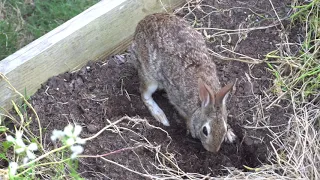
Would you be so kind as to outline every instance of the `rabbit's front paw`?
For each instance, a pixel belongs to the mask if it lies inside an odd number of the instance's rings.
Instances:
[[[143,92],[142,93],[142,99],[145,104],[155,119],[160,122],[165,126],[170,126],[169,122],[166,116],[162,110],[154,100],[153,101],[152,95],[157,89],[158,88],[158,84],[155,82],[151,82],[153,83],[145,83],[147,84],[145,87]]]
[[[236,140],[237,136],[236,136],[233,131],[229,126],[227,132],[225,136],[225,141],[231,143],[232,143]]]
[[[159,122],[160,122],[165,126],[170,126],[169,122],[166,116],[163,111],[157,104],[153,99],[152,97],[148,98],[149,99],[144,98],[143,100],[145,104],[148,108],[153,117]]]
[[[154,108],[151,112],[154,117],[155,117],[157,121],[161,122],[164,126],[170,126],[169,122],[166,116],[162,110],[158,107],[159,108]]]

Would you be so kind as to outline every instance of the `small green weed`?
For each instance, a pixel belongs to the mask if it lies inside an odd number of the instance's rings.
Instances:
[[[297,102],[304,102],[308,101],[318,94],[320,90],[320,56],[319,52],[320,48],[320,0],[314,0],[310,2],[293,6],[294,12],[290,17],[291,19],[291,25],[294,26],[298,23],[298,26],[303,27],[304,34],[302,42],[298,44],[300,51],[296,54],[292,54],[290,51],[290,42],[283,42],[283,45],[287,47],[288,50],[278,50],[271,52],[267,55],[267,58],[272,58],[279,59],[281,65],[269,64],[270,69],[273,71],[278,83],[279,89],[282,89],[283,93],[289,93],[294,96]]]

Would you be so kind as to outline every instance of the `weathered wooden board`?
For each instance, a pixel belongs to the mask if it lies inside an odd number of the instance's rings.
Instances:
[[[43,82],[47,81],[51,77],[67,71],[71,71],[79,68],[91,60],[97,60],[111,54],[119,52],[125,49],[130,42],[136,26],[139,21],[148,14],[159,12],[169,11],[176,7],[184,2],[183,0],[103,0],[77,16],[58,27],[0,62],[0,73],[4,74],[18,91],[23,93],[26,88],[28,95],[34,94]],[[0,107],[8,108],[11,107],[11,99],[16,99],[16,94],[11,91],[5,81],[0,78]]]

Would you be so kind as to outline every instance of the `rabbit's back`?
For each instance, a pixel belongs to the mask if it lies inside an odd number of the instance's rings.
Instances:
[[[146,76],[143,78],[151,78],[158,82],[160,88],[164,88],[168,95],[170,102],[175,105],[181,114],[185,114],[187,116],[195,110],[199,106],[198,82],[198,78],[205,77],[206,83],[212,86],[216,90],[220,89],[219,81],[216,75],[216,68],[214,63],[209,57],[204,38],[200,33],[195,30],[184,20],[173,15],[160,13],[147,16],[137,26],[134,38],[134,48],[138,61],[138,69],[142,72],[139,76]]]
[[[186,120],[187,129],[191,133],[192,137],[200,139],[205,149],[212,152],[217,152],[220,148],[221,144],[226,137],[230,142],[234,142],[235,136],[232,130],[228,131],[227,121],[226,98],[233,86],[232,82],[222,88],[220,86],[219,80],[217,76],[215,63],[210,59],[203,36],[195,30],[185,21],[173,15],[165,14],[154,14],[146,17],[137,26],[132,46],[133,58],[131,59],[136,59],[135,64],[140,76],[140,89],[142,99],[154,118],[166,126],[171,125],[163,111],[153,99],[152,95],[156,90],[160,88],[164,89],[167,93],[169,100]]]
[[[202,35],[191,27],[186,21],[173,15],[160,13],[156,13],[148,16],[139,23],[136,29],[135,38],[135,42],[139,45],[145,47],[136,47],[139,48],[146,48],[147,51],[146,46],[149,46],[149,50],[157,50],[162,53],[172,57],[176,56],[188,65],[193,64],[198,64],[205,63],[199,61],[209,60],[209,57],[201,58],[207,55],[207,51],[205,41]]]

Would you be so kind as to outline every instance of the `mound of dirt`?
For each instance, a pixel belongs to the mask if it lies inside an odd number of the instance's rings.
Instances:
[[[226,61],[213,58],[217,65],[218,75],[222,84],[232,81],[236,81],[236,88],[228,100],[229,117],[228,121],[238,138],[235,143],[231,144],[224,143],[219,153],[215,154],[206,151],[198,140],[187,137],[184,121],[169,103],[164,92],[157,92],[154,96],[155,100],[164,111],[171,123],[171,127],[165,127],[154,120],[141,100],[139,90],[139,80],[136,70],[126,61],[127,55],[118,55],[99,62],[92,62],[73,74],[68,72],[52,78],[38,90],[36,94],[31,97],[31,101],[41,120],[42,126],[46,128],[45,143],[50,145],[50,134],[53,129],[63,129],[69,122],[79,124],[84,127],[82,137],[88,137],[96,133],[106,125],[117,120],[123,116],[146,118],[150,124],[158,126],[167,131],[168,135],[160,129],[152,128],[142,124],[135,124],[131,121],[120,121],[121,128],[106,131],[92,141],[86,142],[84,155],[101,155],[116,151],[116,153],[106,155],[105,158],[116,162],[138,172],[159,173],[163,172],[155,167],[156,161],[152,149],[138,147],[134,149],[117,151],[121,149],[135,146],[141,142],[141,135],[150,141],[152,145],[157,145],[174,157],[182,171],[207,174],[216,176],[226,174],[224,167],[235,167],[241,169],[245,166],[256,167],[267,162],[268,150],[270,141],[267,129],[255,127],[272,126],[276,132],[282,131],[280,126],[287,123],[285,108],[274,108],[264,109],[263,115],[259,114],[261,109],[259,102],[265,97],[265,93],[272,85],[273,77],[265,64],[254,65],[237,61]],[[216,33],[215,28],[237,29],[255,26],[267,26],[271,24],[270,17],[276,17],[269,1],[256,1],[252,0],[242,1],[227,0],[223,1],[208,1],[202,1],[201,8],[195,8],[192,14],[188,8],[181,9],[178,14],[195,23],[197,27],[209,27],[206,33],[211,35]],[[272,27],[253,31],[249,33],[232,33],[208,38],[208,47],[221,55],[237,58],[238,54],[230,52],[223,48],[233,48],[234,52],[241,53],[254,58],[261,58],[265,54],[275,49],[275,46],[279,40],[279,33],[275,24]],[[90,179],[134,179],[141,178],[136,174],[100,158],[80,158],[79,171],[83,177]],[[273,0],[274,6],[281,17],[286,14],[289,1]],[[36,131],[38,127],[35,122],[31,127]]]

